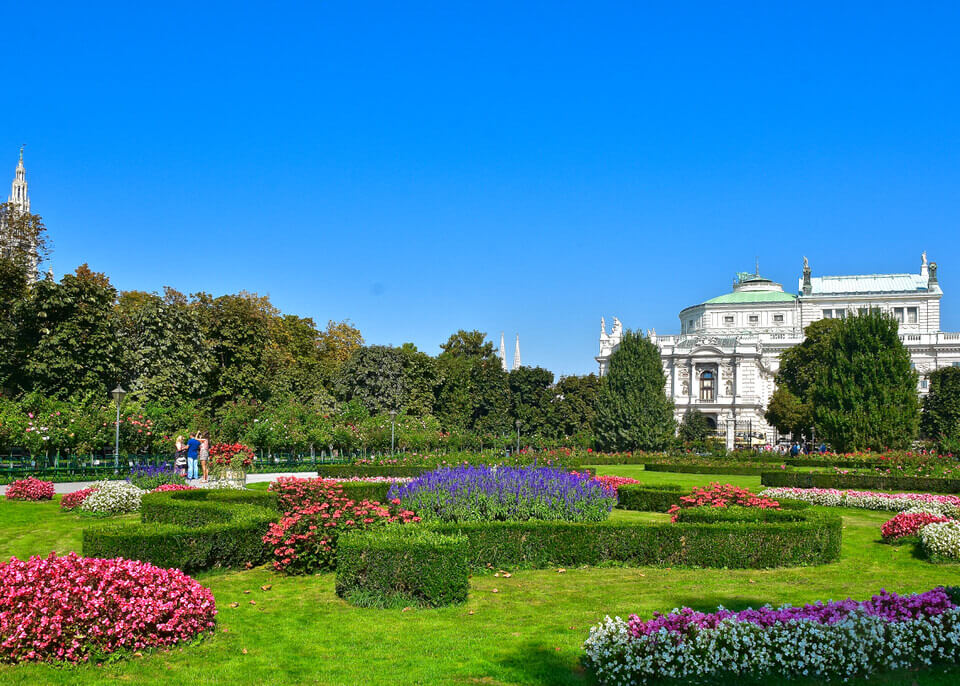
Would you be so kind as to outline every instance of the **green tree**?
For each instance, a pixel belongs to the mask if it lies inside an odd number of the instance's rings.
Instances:
[[[674,440],[675,425],[673,404],[665,392],[665,377],[658,348],[645,337],[632,331],[625,331],[620,344],[610,358],[609,371],[604,378],[598,400],[595,424],[595,434],[599,446],[606,450],[659,450],[667,448]]]
[[[810,430],[813,425],[813,419],[810,405],[803,402],[789,390],[786,385],[778,385],[771,397],[764,415],[767,422],[778,429],[782,433],[789,433],[797,440],[803,435],[809,436]]]
[[[31,269],[38,269],[49,255],[49,238],[42,218],[38,215],[20,211],[14,203],[0,203],[0,258],[9,259]]]
[[[835,450],[844,451],[867,449],[878,450],[907,447],[916,435],[919,421],[917,390],[917,375],[911,368],[910,355],[899,338],[897,321],[885,313],[874,311],[840,320],[825,351],[809,393],[818,435],[827,441]]]
[[[8,393],[12,391],[22,374],[25,350],[17,346],[24,323],[23,319],[29,295],[29,274],[28,267],[14,259],[0,257],[0,393],[6,388]]]
[[[601,385],[600,377],[595,374],[575,375],[561,377],[555,387],[554,410],[553,415],[557,430],[558,437],[571,439],[580,447],[591,447],[593,440],[593,427],[599,390]]]
[[[449,338],[441,347],[442,351],[437,358],[438,384],[436,408],[442,423],[447,429],[461,429],[484,434],[499,435],[511,431],[510,406],[510,393],[507,374],[495,352],[492,343],[485,341],[486,333],[460,330]]]
[[[960,367],[946,367],[932,372],[929,377],[929,391],[923,402],[922,428],[924,435],[940,444],[941,448],[953,452],[960,452],[960,400]]]
[[[706,416],[698,408],[692,408],[686,411],[680,424],[678,434],[680,439],[686,443],[699,443],[704,441],[711,433],[711,429]]]
[[[522,366],[509,372],[508,379],[512,405],[511,413],[514,420],[520,420],[522,432],[526,435],[553,438],[558,433],[554,417],[554,402],[556,394],[552,387],[554,378],[552,372],[540,367]]]
[[[404,405],[406,398],[404,383],[404,354],[400,349],[390,346],[373,345],[357,348],[340,370],[336,387],[338,399],[347,402],[356,401],[361,403],[371,415],[386,414],[393,409],[399,411]]]

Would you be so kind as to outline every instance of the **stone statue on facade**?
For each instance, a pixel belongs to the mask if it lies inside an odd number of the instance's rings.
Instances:
[[[622,337],[622,324],[618,318],[614,316],[613,321],[613,327],[611,333],[611,337],[618,339]]]

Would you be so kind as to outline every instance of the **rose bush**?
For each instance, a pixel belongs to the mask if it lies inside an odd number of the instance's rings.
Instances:
[[[12,482],[6,489],[6,498],[10,500],[39,501],[52,499],[54,494],[54,486],[52,482],[43,481],[33,477],[26,478]]]
[[[903,512],[896,515],[882,525],[881,530],[882,537],[886,541],[892,541],[916,534],[924,527],[931,523],[951,521],[950,519],[939,515],[927,512]]]
[[[83,489],[64,495],[61,501],[60,506],[62,510],[69,511],[73,510],[80,506],[89,495],[96,491],[96,488],[89,488]]]
[[[683,509],[706,506],[721,508],[735,506],[764,509],[780,509],[779,503],[775,500],[769,498],[758,496],[747,489],[717,482],[712,482],[708,488],[695,487],[690,495],[679,497],[679,504],[675,504],[667,511],[671,516],[671,521],[676,523],[678,513]]]
[[[211,591],[177,569],[161,569],[149,564],[120,558],[110,559],[84,558],[72,553],[59,557],[53,552],[46,558],[36,556],[24,561],[14,558],[0,565],[0,662],[54,661],[81,662],[100,659],[112,653],[175,645],[214,629],[217,611]]]

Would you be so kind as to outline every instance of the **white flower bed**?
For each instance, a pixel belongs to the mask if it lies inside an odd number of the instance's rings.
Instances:
[[[925,526],[919,532],[921,543],[926,553],[931,557],[950,560],[960,560],[960,522],[954,521],[932,523]]]
[[[135,512],[140,509],[142,496],[148,492],[133,485],[126,481],[100,481],[92,487],[98,489],[83,500],[79,508],[83,511],[101,514],[117,514]]]
[[[698,681],[708,677],[747,675],[753,677],[769,675],[776,684],[787,678],[836,678],[845,680],[857,674],[869,674],[882,669],[896,669],[942,662],[956,662],[960,657],[960,607],[936,616],[901,622],[892,622],[857,611],[835,624],[823,624],[808,620],[796,620],[767,627],[725,619],[715,628],[704,628],[680,643],[665,629],[641,638],[630,637],[626,620],[608,617],[592,629],[584,647],[588,664],[601,684],[612,686],[643,684],[665,678]]]
[[[778,487],[764,489],[759,496],[777,499],[791,499],[804,501],[816,505],[831,507],[847,507],[872,510],[889,511],[903,511],[911,508],[920,507],[933,513],[956,518],[960,517],[960,496],[917,493],[889,493],[832,489]]]
[[[206,482],[195,482],[192,484],[201,489],[222,490],[245,490],[245,485],[237,482],[223,479],[211,479]]]

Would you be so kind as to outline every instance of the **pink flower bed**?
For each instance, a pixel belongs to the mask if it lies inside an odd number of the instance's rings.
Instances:
[[[695,487],[690,495],[680,497],[680,504],[672,506],[668,511],[671,516],[671,521],[676,522],[678,514],[682,509],[705,506],[724,508],[730,506],[735,506],[765,509],[780,509],[779,503],[775,500],[758,496],[745,488],[737,487],[730,484],[721,484],[713,481],[708,488]]]
[[[64,495],[60,503],[61,510],[70,511],[80,506],[86,498],[98,489],[90,487]]]
[[[598,482],[605,486],[607,489],[615,491],[620,485],[635,484],[643,483],[638,480],[632,478],[626,477],[607,475],[593,477],[593,480]]]
[[[54,486],[52,482],[43,481],[32,477],[23,479],[12,482],[7,488],[6,493],[6,498],[10,500],[20,500],[31,501],[52,500],[54,493]]]
[[[950,518],[926,512],[914,513],[901,512],[881,526],[881,533],[884,539],[888,541],[916,534],[925,526],[932,523],[951,521]]]
[[[190,490],[197,490],[196,487],[188,485],[182,484],[163,484],[150,491],[153,492],[181,491]]]
[[[26,562],[15,558],[0,564],[0,662],[54,661],[83,662],[117,652],[175,645],[213,630],[217,613],[212,592],[178,569],[161,569],[149,564],[120,558],[112,559],[84,558],[73,553],[60,557],[53,552],[46,558],[35,556]]]

